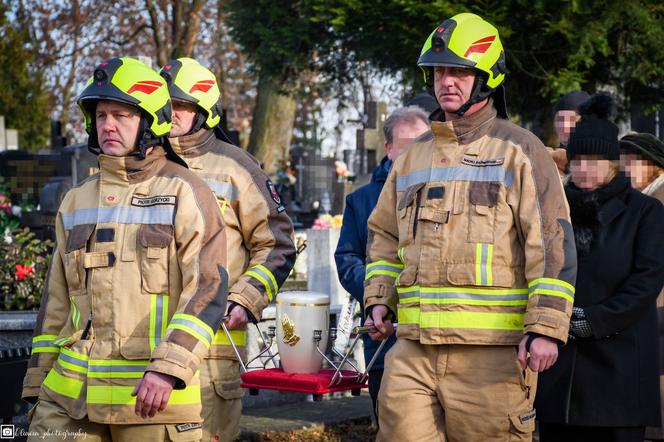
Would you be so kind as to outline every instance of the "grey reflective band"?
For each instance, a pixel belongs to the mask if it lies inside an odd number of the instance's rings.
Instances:
[[[251,271],[256,273],[264,277],[264,278],[267,282],[271,290],[273,295],[276,295],[278,289],[274,284],[272,280],[273,276],[267,273],[262,269],[258,266],[256,266],[248,269],[248,271]],[[249,276],[251,276],[250,273]]]
[[[175,325],[177,324],[193,330],[199,334],[209,342],[207,343],[211,343],[213,336],[206,330],[198,325],[194,322],[186,319],[178,317],[179,318],[173,318],[170,322],[169,326]]]
[[[400,294],[400,298],[411,298],[415,296],[418,296],[423,299],[462,299],[484,301],[528,301],[528,293],[520,294],[481,294],[458,292],[431,292],[409,291],[404,293]]]
[[[506,187],[510,187],[513,180],[513,173],[505,169],[501,166],[487,166],[483,167],[461,166],[453,166],[455,167],[437,168],[431,168],[414,171],[407,175],[397,177],[396,188],[396,192],[403,192],[409,187],[417,184],[435,182],[464,181],[489,182],[499,182],[504,183]]]
[[[538,283],[534,285],[529,287],[529,291],[532,293],[538,290],[549,290],[558,292],[562,292],[568,294],[572,298],[574,298],[574,292],[567,287],[563,285],[558,285],[558,284],[538,282]]]
[[[58,358],[73,365],[80,366],[78,367],[88,368],[88,361],[75,358],[66,354],[61,352]]]
[[[481,245],[480,278],[479,285],[488,285],[487,264],[489,249],[489,244],[483,242]]]
[[[154,340],[154,347],[156,348],[159,344],[161,342],[164,323],[163,313],[164,297],[163,295],[156,295],[156,300],[155,319]]]
[[[218,198],[222,198],[228,201],[234,202],[233,201],[237,200],[238,194],[238,189],[231,184],[227,182],[223,182],[210,179],[206,179],[205,181]]]
[[[55,344],[55,341],[49,341],[43,340],[45,341],[33,341],[32,346],[33,350],[35,348],[42,348],[46,347],[55,348],[60,348],[59,346]]]
[[[119,372],[126,373],[130,372],[141,373],[145,371],[148,366],[147,362],[144,364],[138,365],[123,365],[119,364],[107,365],[102,365],[90,364],[89,368],[89,372],[94,373],[108,373]]]
[[[61,214],[65,230],[69,230],[77,225],[107,223],[124,224],[161,224],[174,225],[175,206],[171,205],[158,205],[160,206],[140,207],[129,207],[123,206],[107,208],[93,208],[79,209],[72,212],[62,212]]]

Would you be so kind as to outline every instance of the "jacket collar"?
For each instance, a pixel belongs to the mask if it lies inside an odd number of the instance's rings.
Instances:
[[[156,146],[144,160],[141,160],[135,155],[121,157],[105,155],[103,154],[99,155],[100,177],[102,182],[128,185],[144,181],[156,175],[166,162],[166,157],[165,152],[161,146]]]
[[[214,143],[216,137],[213,130],[203,128],[190,135],[185,135],[180,137],[170,138],[169,140],[174,151],[186,161],[189,158],[200,156],[207,152]]]
[[[389,173],[390,169],[392,165],[392,160],[391,162],[386,155],[381,161],[379,165],[374,169],[372,176],[371,182],[377,183],[381,183],[385,182]]]
[[[497,116],[497,113],[491,97],[485,106],[476,112],[470,115],[465,115],[457,120],[440,122],[436,121],[432,122],[431,128],[435,138],[447,142],[456,142],[461,145],[469,144],[479,139],[488,133],[494,122]]]

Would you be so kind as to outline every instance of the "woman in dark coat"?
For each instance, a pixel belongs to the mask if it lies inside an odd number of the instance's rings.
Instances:
[[[664,282],[664,206],[658,201],[631,188],[629,179],[619,172],[619,149],[616,126],[608,120],[608,97],[598,96],[582,107],[582,117],[569,141],[568,150],[572,178],[566,189],[576,241],[578,258],[578,271],[574,306],[570,323],[570,338],[566,346],[560,348],[558,360],[550,370],[540,375],[536,403],[541,442],[603,441],[627,441],[642,442],[646,426],[660,424],[657,339],[658,335],[656,300]]]

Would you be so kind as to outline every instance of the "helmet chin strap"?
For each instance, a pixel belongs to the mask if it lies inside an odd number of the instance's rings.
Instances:
[[[452,112],[460,117],[464,115],[469,109],[473,105],[484,100],[489,97],[490,97],[493,92],[494,91],[486,87],[486,79],[484,75],[478,73],[475,78],[473,86],[469,100],[465,103],[456,111]]]
[[[202,128],[203,124],[205,123],[206,117],[202,112],[198,111],[197,112],[191,130],[187,132],[184,136],[192,135]]]
[[[141,116],[141,120],[139,126],[137,137],[137,146],[138,150],[137,154],[140,160],[144,160],[146,157],[148,148],[158,145],[163,144],[163,137],[157,137],[153,134],[149,128],[149,123],[145,117]]]

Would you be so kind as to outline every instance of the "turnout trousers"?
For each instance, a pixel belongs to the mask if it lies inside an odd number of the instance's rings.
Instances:
[[[535,425],[535,413],[533,406],[537,383],[537,374],[528,368],[523,370],[517,361],[517,346],[473,345],[428,345],[407,339],[399,339],[385,358],[385,369],[378,398],[379,420],[378,442],[399,441],[423,442],[427,441],[452,442],[495,441],[531,441]]]

